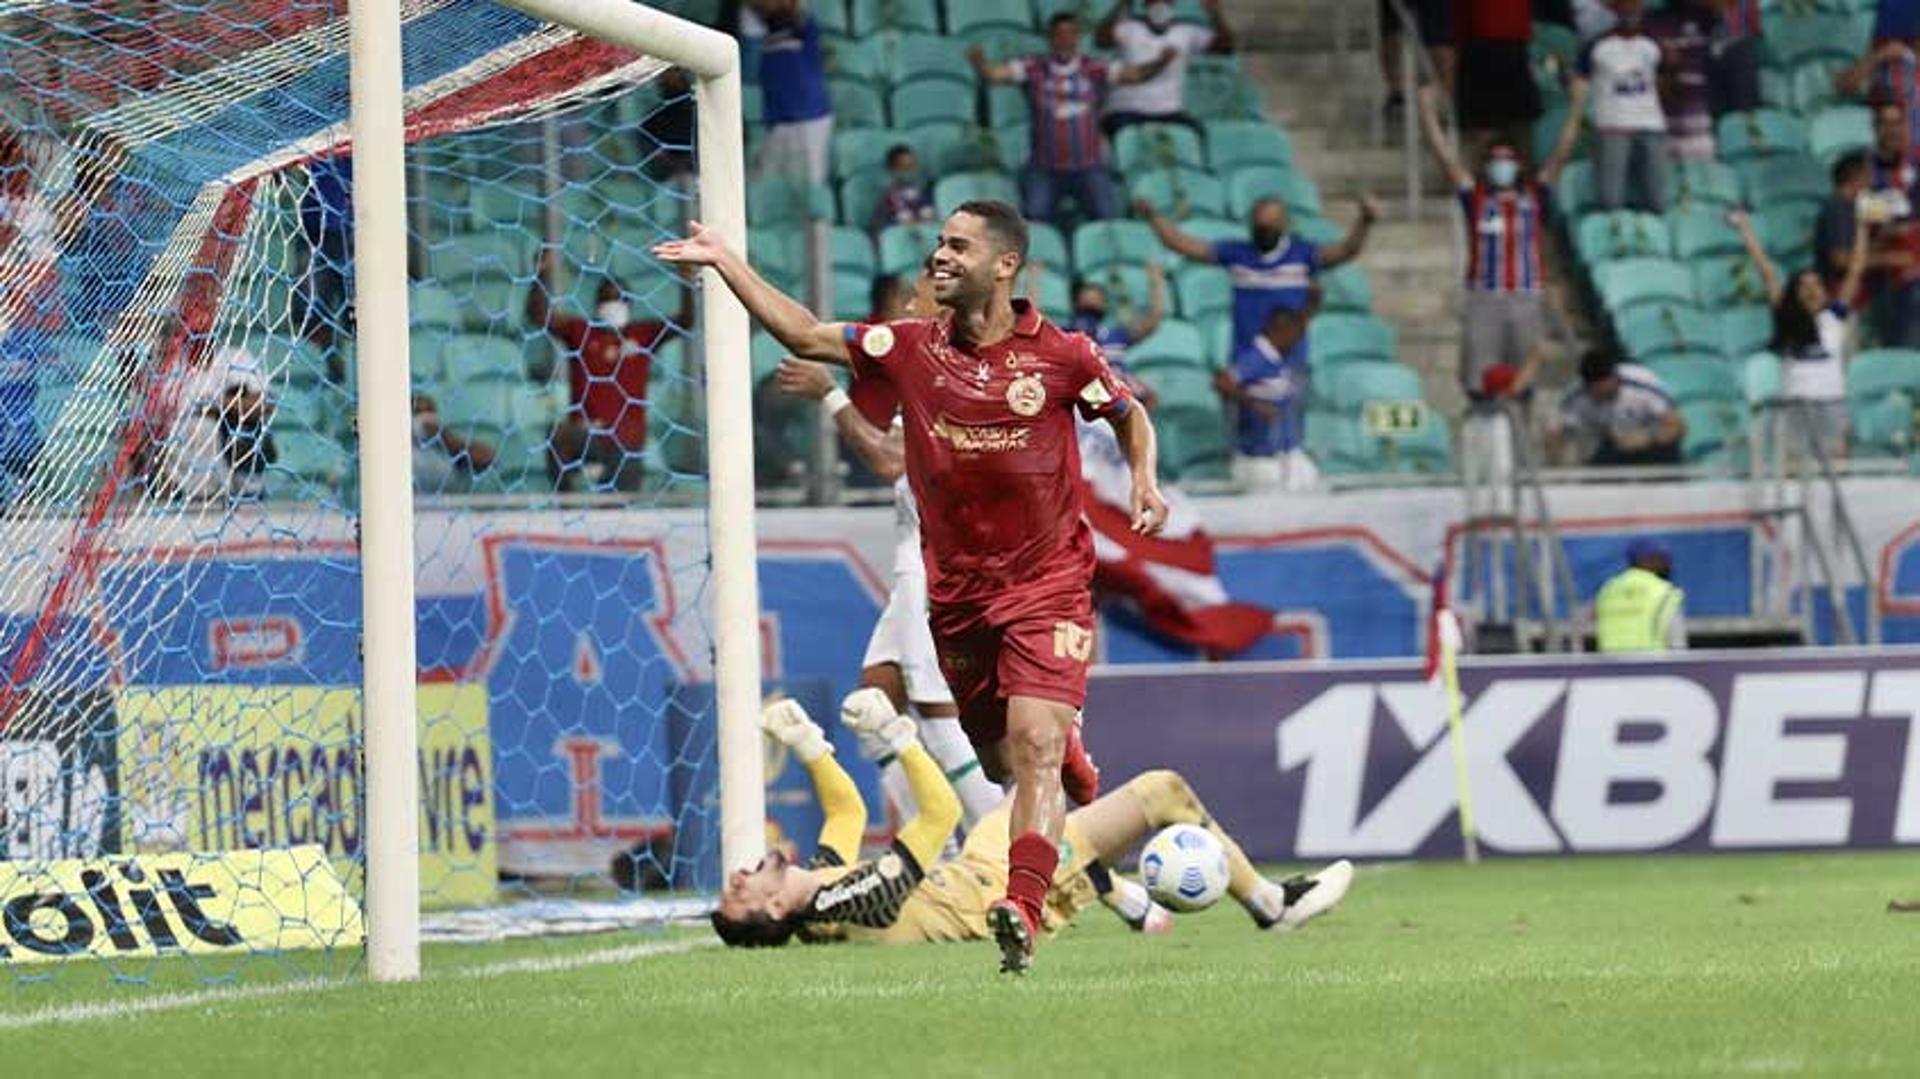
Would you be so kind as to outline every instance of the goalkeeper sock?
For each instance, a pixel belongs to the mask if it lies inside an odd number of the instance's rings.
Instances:
[[[949,717],[927,717],[912,709],[919,726],[921,742],[946,775],[962,805],[963,827],[969,831],[1004,800],[1004,792],[985,775],[974,749],[957,719]]]
[[[1042,912],[1060,856],[1056,845],[1037,832],[1029,831],[1015,838],[1009,846],[1009,873],[1006,897],[1019,906],[1033,928],[1037,930],[1042,925]]]
[[[1095,863],[1088,868],[1090,878],[1096,867],[1108,880],[1108,887],[1100,892],[1100,901],[1130,925],[1138,927],[1144,923],[1152,907],[1152,898],[1142,885],[1124,876],[1109,873],[1104,866]]]

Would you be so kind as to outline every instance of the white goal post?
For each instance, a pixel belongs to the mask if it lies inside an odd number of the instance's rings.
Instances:
[[[358,329],[358,437],[362,468],[360,545],[364,608],[363,706],[367,784],[366,901],[369,975],[376,981],[412,980],[419,972],[419,899],[415,612],[410,428],[404,130],[400,0],[350,0],[351,132],[355,162],[355,299]],[[748,316],[709,268],[705,272],[703,335],[706,390],[711,601],[723,872],[757,861],[764,849],[764,768],[757,723],[761,672],[756,555]],[[697,110],[698,202],[703,221],[739,250],[746,250],[743,132],[739,52],[736,41],[724,34],[625,0],[503,0],[527,14],[680,66],[695,77]]]

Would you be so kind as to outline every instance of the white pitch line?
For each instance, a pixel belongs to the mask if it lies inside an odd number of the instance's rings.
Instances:
[[[147,1014],[309,994],[372,984],[362,979],[297,981],[229,990],[207,990],[167,994],[110,1002],[94,1002],[53,1006],[16,1014],[0,1014],[0,1031],[118,1019]],[[683,941],[641,944],[570,956],[538,957],[507,961],[451,971],[424,979],[433,982],[488,979],[513,975],[536,975],[627,962],[686,952],[720,943],[708,937]]]

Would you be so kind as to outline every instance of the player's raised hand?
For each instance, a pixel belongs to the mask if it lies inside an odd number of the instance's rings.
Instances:
[[[843,700],[841,714],[842,723],[861,737],[877,740],[897,755],[917,740],[917,726],[911,718],[898,713],[884,691],[875,687],[864,687],[851,693]]]
[[[707,228],[698,221],[688,221],[688,236],[684,239],[666,241],[652,247],[652,255],[665,261],[679,265],[708,266],[716,265],[727,255],[727,248],[724,241],[718,233]]]
[[[1135,482],[1130,496],[1131,528],[1136,533],[1150,536],[1159,534],[1165,527],[1169,511],[1164,498],[1155,481]]]
[[[768,735],[789,748],[805,763],[811,763],[834,752],[822,729],[810,719],[803,707],[790,698],[783,698],[764,705],[761,718],[761,727]]]
[[[781,392],[790,396],[820,401],[837,385],[825,365],[787,357],[782,360],[775,373],[775,384]]]

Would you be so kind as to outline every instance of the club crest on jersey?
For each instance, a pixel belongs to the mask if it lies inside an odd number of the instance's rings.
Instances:
[[[978,365],[975,374],[975,380],[980,386],[984,387],[991,380],[991,370],[989,364],[983,360]]]
[[[1039,375],[1028,373],[1014,378],[1007,388],[1006,397],[1009,408],[1017,415],[1024,417],[1037,416],[1045,406],[1046,392]]]
[[[891,352],[895,344],[895,333],[888,325],[872,326],[863,337],[861,343],[862,349],[870,358],[880,358]]]

